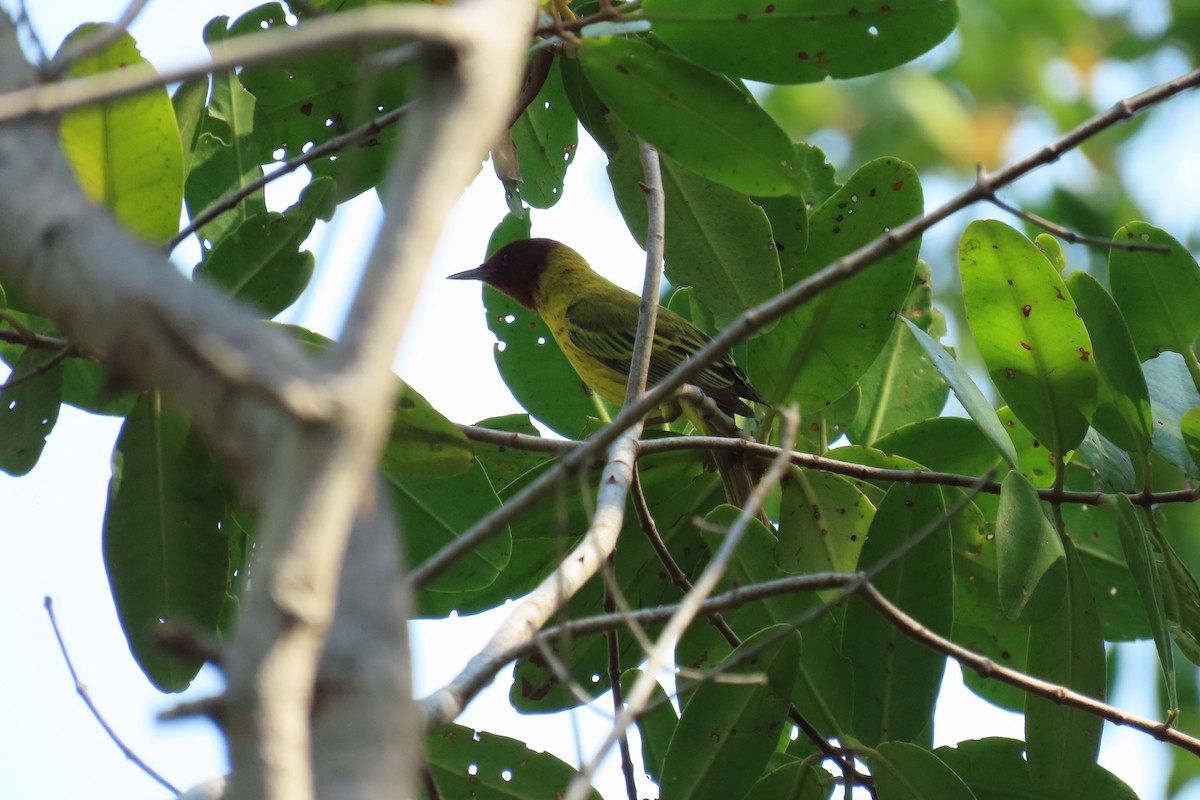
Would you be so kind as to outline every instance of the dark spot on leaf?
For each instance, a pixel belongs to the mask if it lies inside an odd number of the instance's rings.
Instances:
[[[904,185],[904,181],[897,181],[891,187],[893,191],[900,191]]]
[[[806,61],[810,58],[806,51],[799,51],[798,56],[799,60]]]
[[[866,326],[865,322],[860,322],[859,324],[858,322],[858,326],[859,330],[866,329],[867,326]]]
[[[1040,448],[1040,441],[1035,439],[1034,441],[1033,439],[1032,446],[1035,448]]]
[[[1028,351],[1029,351],[1033,348],[1027,343],[1022,341],[1021,344],[1020,342],[1022,348]]]
[[[299,109],[301,114],[305,116],[310,116],[313,110],[313,106],[311,102],[309,103],[304,103]]]
[[[1029,317],[1031,313],[1031,305],[1026,305],[1022,308],[1022,312],[1025,317]]]
[[[1011,279],[1007,279],[1007,284],[1011,286],[1013,285],[1013,281]]]
[[[834,227],[831,232],[835,234],[840,233],[840,227]]]
[[[748,19],[748,15],[744,13],[739,13],[734,17],[738,21],[745,21]]]
[[[1011,379],[1015,379],[1016,374],[1014,368],[1005,368],[1005,374],[1007,378]]]
[[[619,73],[627,75],[629,74],[628,68],[623,65],[616,65],[616,69]]]
[[[1066,299],[1063,295],[1061,289],[1057,288],[1056,289],[1056,293],[1057,299],[1065,301]]]
[[[914,504],[912,500],[905,500],[904,503],[905,507],[909,507],[910,508],[914,506]]]
[[[868,192],[868,196],[872,198],[876,196],[876,190],[873,186]]]
[[[850,16],[855,16],[859,13],[857,8],[849,8],[848,12]]]
[[[1079,346],[1078,350],[1082,361],[1086,362],[1090,360],[1090,352]]]
[[[774,4],[769,4],[765,6],[764,11],[766,14],[770,14],[774,12],[775,8]]]

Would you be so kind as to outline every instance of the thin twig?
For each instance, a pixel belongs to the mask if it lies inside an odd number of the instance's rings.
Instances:
[[[618,715],[611,730],[590,761],[583,765],[568,788],[565,800],[581,800],[588,790],[591,778],[608,750],[643,710],[656,684],[656,673],[668,664],[675,643],[691,623],[725,572],[746,529],[755,518],[770,492],[777,486],[789,467],[788,459],[781,457],[773,462],[729,529],[721,545],[695,583],[693,590],[683,598],[679,608],[664,627],[654,647],[648,652],[646,668],[631,688],[626,708]],[[799,426],[799,412],[793,407],[782,412],[786,425],[780,437],[789,450],[796,437]]]
[[[163,250],[170,252],[185,239],[226,211],[230,210],[247,197],[272,182],[319,158],[339,151],[348,145],[371,136],[396,122],[411,109],[413,103],[407,103],[339,136],[334,137],[302,154],[284,162],[278,168],[223,196],[191,220],[188,225],[169,239]]]
[[[621,671],[619,654],[620,650],[619,639],[620,629],[613,629],[605,633],[607,649],[607,670],[610,683],[614,717],[623,709],[622,690],[620,683]],[[627,736],[621,736],[618,742],[621,759],[621,767],[626,789],[627,800],[637,800],[637,788],[633,768],[632,757]],[[616,613],[617,607],[614,597],[615,575],[612,580],[606,580],[603,608],[606,614]],[[614,569],[614,559],[610,555],[605,568],[606,578]]]
[[[51,597],[47,595],[44,600],[44,606],[61,653],[77,692],[92,715],[111,740],[125,756],[147,775],[175,795],[180,794],[180,790],[157,772],[138,756],[131,748],[127,746],[106,720],[93,701],[86,686],[79,678],[69,654],[57,622]]]
[[[71,348],[67,347],[53,354],[46,361],[42,362],[24,374],[11,376],[8,380],[0,384],[0,392],[8,391],[21,384],[45,374],[66,360],[71,354]]]
[[[1127,726],[1148,734],[1157,740],[1172,744],[1196,755],[1200,755],[1200,739],[1190,736],[1167,724],[1146,719],[1126,712],[1060,685],[1034,677],[996,663],[953,642],[931,631],[888,600],[869,581],[858,590],[864,599],[902,632],[919,643],[953,658],[961,664],[976,671],[981,677],[995,679],[1060,705],[1065,705],[1085,711],[1115,724]]]
[[[1000,199],[994,191],[988,194],[986,198],[989,202],[1037,227],[1042,228],[1058,238],[1070,243],[1135,252],[1150,252],[1169,255],[1171,251],[1168,246],[1159,244],[1142,244],[1137,242],[1123,241],[1075,233],[1069,229],[1031,212],[1020,209]]]

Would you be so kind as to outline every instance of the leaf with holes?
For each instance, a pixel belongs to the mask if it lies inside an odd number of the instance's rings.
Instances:
[[[1091,340],[1064,282],[1041,251],[1021,233],[998,221],[977,221],[968,226],[959,243],[959,266],[968,321],[993,383],[1017,416],[1043,444],[1061,457],[1077,447],[1085,435],[1097,403],[1097,372]]]
[[[753,80],[779,84],[819,82],[828,77],[847,78],[881,72],[911,60],[935,46],[952,32],[958,20],[957,3],[944,0],[897,0],[881,5],[865,5],[857,0],[775,0],[769,4],[758,0],[645,0],[642,14],[652,22],[654,32],[673,48],[710,69]]]
[[[511,132],[518,159],[521,178],[520,195],[530,206],[543,209],[551,207],[560,199],[566,171],[574,157],[578,142],[578,121],[569,103],[563,84],[560,67],[561,59],[556,59],[541,90],[513,125]]]
[[[816,413],[851,390],[876,359],[889,338],[912,286],[919,243],[913,242],[875,263],[870,269],[829,288],[780,319],[775,328],[749,342],[746,368],[755,387],[772,402],[798,402],[804,415]],[[886,157],[869,163],[856,172],[843,187],[811,215],[809,241],[800,272],[784,275],[785,286],[801,281],[922,212],[922,188],[911,165]]]

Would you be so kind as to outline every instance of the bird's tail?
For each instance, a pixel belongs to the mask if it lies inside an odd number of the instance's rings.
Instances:
[[[744,508],[755,489],[765,470],[761,459],[726,450],[712,450],[711,457],[720,475],[728,502],[739,508]],[[711,399],[705,396],[695,387],[687,386],[680,392],[679,399],[684,416],[690,421],[700,435],[750,440],[750,436],[736,425],[735,421],[721,411]],[[761,505],[756,516],[770,530],[774,529]]]

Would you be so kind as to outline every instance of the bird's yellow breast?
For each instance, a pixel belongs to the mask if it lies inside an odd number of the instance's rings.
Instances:
[[[568,311],[572,306],[581,303],[607,307],[616,304],[629,304],[631,299],[636,321],[637,297],[602,277],[586,266],[577,266],[568,259],[558,259],[556,254],[540,278],[534,295],[537,311],[549,329],[560,349],[587,386],[606,400],[618,406],[624,401],[628,379],[627,371],[620,371],[579,348],[572,339]],[[621,321],[613,320],[613,326],[619,326]]]

